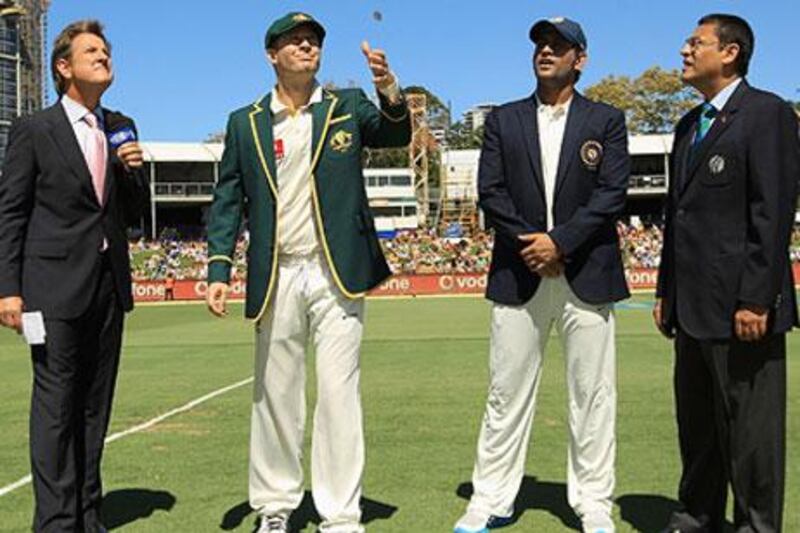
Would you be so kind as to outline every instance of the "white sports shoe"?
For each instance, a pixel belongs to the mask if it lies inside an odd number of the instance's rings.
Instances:
[[[582,516],[582,529],[584,533],[615,533],[615,527],[611,518],[608,514],[601,512],[595,512]]]
[[[473,511],[467,511],[457,522],[454,527],[454,533],[488,533],[487,523],[489,519],[487,515]]]
[[[270,516],[262,515],[259,528],[258,527],[257,533],[288,533],[288,517],[283,515],[272,515]]]

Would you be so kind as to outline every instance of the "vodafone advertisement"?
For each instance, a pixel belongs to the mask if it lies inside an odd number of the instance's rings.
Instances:
[[[462,274],[439,274],[397,275],[392,277],[371,292],[369,296],[410,296],[484,294],[486,288],[487,278],[486,273],[464,273]],[[164,281],[143,281],[134,281],[133,286],[134,299],[139,302],[174,300],[205,300],[207,282],[198,280],[176,280],[171,291],[167,289]],[[625,272],[630,289],[655,289],[657,277],[657,269],[636,269]],[[233,299],[243,299],[245,295],[245,284],[243,280],[232,281],[229,297]],[[800,273],[800,269],[795,265],[796,280]]]
[[[392,277],[371,292],[369,296],[412,296],[484,294],[488,276],[484,273],[463,273],[461,274],[439,274],[397,275]],[[207,282],[197,280],[176,280],[171,291],[167,289],[164,281],[155,281],[142,280],[133,282],[133,291],[135,302],[148,302],[178,300],[205,300]],[[657,280],[657,269],[633,269],[625,272],[630,290],[651,290],[655,288]],[[245,282],[241,280],[232,281],[229,299],[243,299],[245,295]],[[800,280],[800,262],[793,265],[795,280]]]

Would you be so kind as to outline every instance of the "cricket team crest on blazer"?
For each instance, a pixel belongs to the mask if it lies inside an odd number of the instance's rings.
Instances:
[[[709,160],[708,165],[709,169],[712,174],[719,174],[724,171],[726,162],[723,156],[719,155],[713,155]]]
[[[331,137],[330,146],[333,151],[340,153],[345,153],[352,147],[353,141],[353,134],[344,130],[339,130]]]
[[[582,145],[580,149],[580,157],[585,166],[593,170],[597,168],[602,160],[603,152],[603,146],[598,140],[587,140]]]

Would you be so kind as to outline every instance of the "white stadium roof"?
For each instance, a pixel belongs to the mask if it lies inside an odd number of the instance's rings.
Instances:
[[[653,154],[669,154],[673,141],[673,134],[654,134],[652,135],[633,135],[629,136],[629,150],[632,155]]]
[[[141,142],[144,153],[145,162],[209,162],[211,163],[220,161],[223,145],[220,143],[188,143],[166,142]]]

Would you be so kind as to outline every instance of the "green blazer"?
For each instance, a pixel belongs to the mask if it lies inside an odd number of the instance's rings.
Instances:
[[[379,244],[367,199],[362,171],[362,147],[402,147],[409,143],[412,134],[405,100],[393,106],[381,96],[379,110],[360,89],[324,90],[324,101],[312,105],[313,126],[312,143],[312,199],[316,224],[325,258],[338,288],[347,297],[356,299],[391,275]],[[233,112],[229,117],[219,175],[210,212],[208,231],[208,282],[229,282],[233,255],[242,220],[245,215],[251,235],[247,252],[246,317],[258,322],[269,306],[277,272],[277,205],[278,193],[273,143],[273,128],[269,93],[254,104]]]

